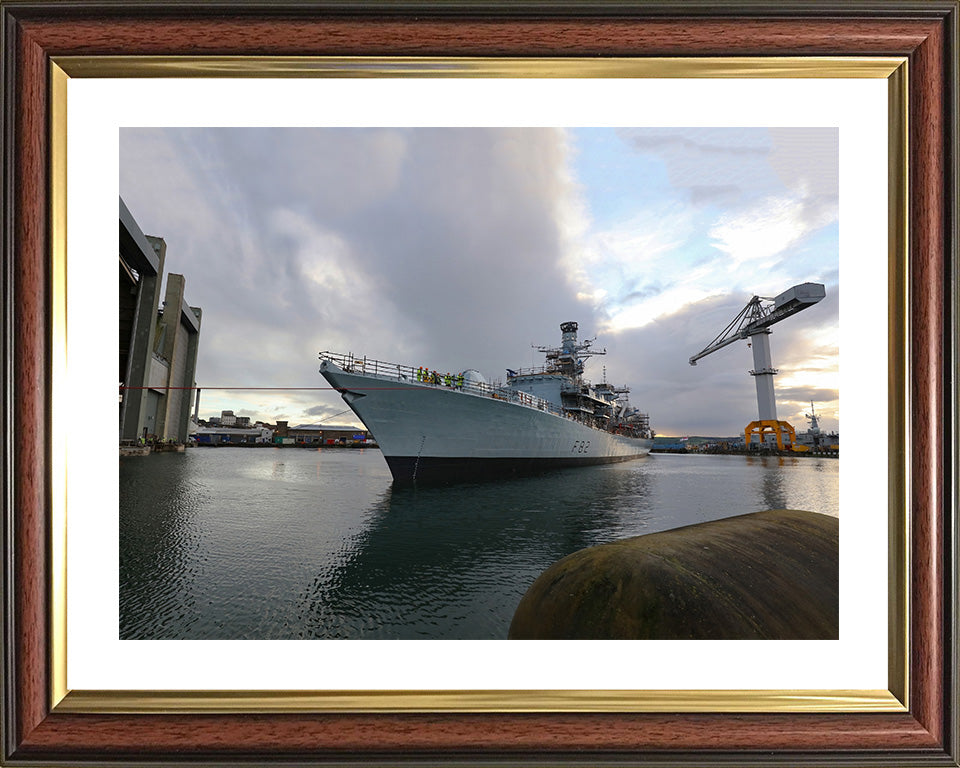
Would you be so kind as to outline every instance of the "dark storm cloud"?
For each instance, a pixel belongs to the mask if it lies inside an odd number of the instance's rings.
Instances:
[[[314,389],[325,385],[317,372],[317,351],[340,351],[445,371],[473,367],[492,377],[543,361],[530,345],[557,345],[561,321],[578,320],[582,339],[600,333],[608,310],[579,296],[571,265],[583,251],[577,232],[579,193],[571,177],[566,134],[551,129],[122,129],[121,134],[121,194],[144,232],[165,237],[168,247],[166,271],[186,275],[188,302],[204,309],[197,379],[202,386],[306,388],[282,393],[240,390],[202,395],[201,415],[213,415],[222,408],[295,423],[349,418],[338,394]],[[717,284],[691,298],[683,296],[685,272],[700,271],[702,257],[693,252],[685,268],[670,249],[690,216],[684,208],[669,219],[669,244],[627,238],[630,256],[622,263],[581,261],[582,269],[602,271],[610,281],[609,296],[625,306],[658,300],[665,308],[647,326],[600,335],[595,346],[610,353],[591,362],[589,374],[633,387],[633,404],[646,409],[660,433],[736,434],[757,412],[751,353],[739,342],[692,367],[686,362],[728,324],[751,296],[731,292],[741,275],[720,270]],[[660,152],[673,180],[704,204],[765,194],[800,164],[803,154],[789,150],[789,137],[777,135],[752,149],[758,135],[706,134],[696,150],[693,134],[678,142],[654,136],[645,145]],[[821,331],[836,320],[835,261],[821,274],[809,274],[801,241],[783,251],[761,274],[768,283],[789,287],[800,263],[806,278],[828,283],[828,301],[778,326],[773,337],[774,363],[787,371],[790,361],[809,358],[831,366],[831,343]],[[829,169],[807,182],[803,218],[829,220],[833,192],[826,185]],[[783,391],[792,398],[808,387],[794,381]],[[829,152],[828,143],[815,136],[816,152]],[[766,161],[779,156],[775,172]]]
[[[121,131],[121,194],[145,232],[164,237],[168,245],[166,271],[186,274],[188,302],[205,309],[197,382],[202,386],[319,386],[315,353],[326,348],[441,369],[472,367],[501,375],[505,366],[527,364],[531,343],[557,343],[559,322],[574,318],[590,324],[590,310],[578,302],[558,263],[563,237],[557,221],[569,193],[563,134],[552,130],[125,129]],[[343,409],[337,396],[288,392],[290,408],[307,416],[324,416]],[[274,409],[264,398],[245,395],[244,409]]]
[[[532,341],[551,343],[559,336],[558,323],[568,319],[589,320],[586,309],[577,303],[557,259],[563,245],[557,225],[558,196],[564,193],[562,148],[555,133],[518,130],[423,130],[408,144],[408,154],[394,194],[378,199],[350,229],[350,240],[356,244],[355,256],[367,274],[377,274],[417,328],[424,353],[442,350],[441,359],[424,360],[429,367],[503,367]]]

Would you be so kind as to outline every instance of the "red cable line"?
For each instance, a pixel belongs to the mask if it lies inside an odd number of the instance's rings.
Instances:
[[[196,390],[257,391],[267,390],[276,391],[340,391],[341,388],[329,387],[209,387],[205,386],[199,387],[176,387],[172,386],[146,387],[120,386],[119,390],[145,390],[149,389],[160,390]],[[409,387],[350,387],[351,391],[382,390],[391,390],[405,389]]]

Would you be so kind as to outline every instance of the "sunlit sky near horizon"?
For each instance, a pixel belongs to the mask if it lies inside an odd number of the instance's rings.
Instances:
[[[444,371],[478,368],[490,379],[503,378],[506,369],[541,363],[531,345],[557,345],[560,323],[572,319],[608,356],[593,358],[587,374],[630,386],[632,403],[648,412],[660,435],[736,435],[757,415],[752,356],[746,342],[736,343],[690,366],[687,361],[717,335],[755,294],[769,298],[802,281],[825,283],[825,300],[774,327],[771,339],[779,416],[802,430],[812,401],[825,429],[839,429],[839,283],[838,130],[834,128],[546,128],[267,129],[263,128],[122,128],[120,132],[120,194],[143,231],[167,241],[166,271],[185,274],[187,303],[203,308],[197,375],[203,419],[229,409],[252,420],[350,423],[352,415],[335,392],[297,389],[323,386],[316,353],[326,349]],[[290,387],[288,392],[243,390],[252,387]]]

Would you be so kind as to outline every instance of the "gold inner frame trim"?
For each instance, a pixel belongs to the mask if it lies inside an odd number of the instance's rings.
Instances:
[[[68,407],[63,403],[67,368],[67,260],[66,256],[67,196],[67,134],[66,105],[68,77],[61,68],[51,65],[49,91],[51,107],[50,142],[50,236],[52,252],[50,256],[51,282],[51,374],[53,383],[50,403],[51,463],[50,553],[52,565],[50,573],[51,600],[49,605],[51,629],[50,650],[52,701],[56,702],[66,695],[67,658],[66,594],[67,582],[66,564],[67,548],[67,455],[66,436]]]
[[[52,295],[52,454],[50,691],[52,708],[57,712],[91,713],[432,712],[779,712],[907,712],[909,684],[909,521],[906,503],[909,479],[906,460],[908,438],[907,379],[908,307],[907,60],[902,57],[832,57],[531,59],[403,57],[201,57],[83,56],[52,58],[50,76],[50,214]],[[65,411],[57,398],[65,381],[67,358],[67,272],[66,213],[67,87],[70,78],[452,77],[463,78],[865,78],[888,79],[888,163],[889,375],[889,479],[888,690],[578,690],[184,691],[69,690],[67,683],[67,576]]]
[[[904,62],[888,79],[888,403],[888,549],[889,553],[888,624],[888,683],[893,694],[909,709],[909,659],[910,553],[909,465],[912,437],[909,408],[910,378],[906,375],[910,336],[909,289],[910,282],[909,243],[909,155],[907,148],[909,133],[908,115],[909,91],[908,63]]]
[[[889,691],[849,690],[816,690],[802,691],[766,690],[517,690],[460,691],[436,690],[414,691],[373,690],[363,691],[73,691],[55,708],[57,712],[126,714],[163,713],[207,713],[230,714],[257,712],[280,713],[320,713],[339,712],[372,713],[434,712],[463,713],[498,712],[523,713],[600,712],[707,712],[730,713],[767,712],[901,712],[906,710]]]
[[[795,78],[888,78],[906,61],[903,57],[787,57],[607,58],[598,59],[568,58],[332,57],[254,57],[232,56],[187,57],[176,56],[61,56],[52,60],[71,77],[128,78],[307,77],[386,78],[390,77],[467,78]]]

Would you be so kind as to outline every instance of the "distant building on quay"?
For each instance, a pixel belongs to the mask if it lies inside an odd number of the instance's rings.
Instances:
[[[349,445],[365,443],[372,440],[369,432],[362,428],[346,425],[302,424],[292,427],[286,427],[286,439],[294,444],[309,445]]]
[[[199,426],[189,436],[199,445],[232,445],[259,444],[273,444],[274,430],[265,425],[259,424],[257,426],[242,428],[212,425],[208,426]]]
[[[273,425],[261,422],[249,427],[249,417],[238,417],[235,425],[226,425],[223,419],[224,411],[220,416],[201,421],[190,436],[199,445],[236,445],[269,444],[307,447],[373,445],[372,437],[367,430],[350,425],[303,424],[291,427],[285,420]]]
[[[161,305],[161,287],[167,243],[162,238],[144,235],[121,197],[119,204],[119,320],[120,327],[119,374],[120,387],[119,432],[120,441],[136,441],[142,438],[187,443],[193,398],[202,309],[188,305],[185,299],[185,280],[183,275],[169,273]]]

